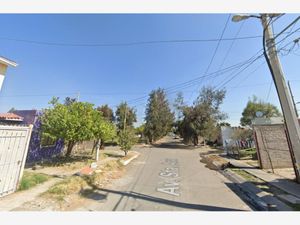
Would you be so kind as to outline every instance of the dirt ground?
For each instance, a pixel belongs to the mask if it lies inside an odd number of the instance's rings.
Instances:
[[[70,211],[74,210],[79,207],[82,203],[94,198],[95,197],[92,192],[93,187],[86,185],[80,189],[80,191],[73,193],[65,195],[63,198],[59,199],[54,195],[49,194],[47,191],[41,194],[36,198],[32,201],[27,202],[16,208],[12,211]],[[116,148],[109,148],[101,151],[100,161],[96,164],[98,165],[96,170],[98,174],[97,178],[92,185],[96,185],[98,187],[104,188],[115,180],[123,176],[126,171],[124,166],[120,165],[119,160],[122,159],[126,159],[131,156],[135,152],[129,152],[128,156],[124,158],[124,152]],[[63,164],[43,166],[35,170],[29,169],[25,169],[31,172],[35,172],[47,174],[52,176],[62,178],[56,184],[71,178],[83,168],[88,166],[94,161],[91,159],[85,159],[77,161],[71,162]]]

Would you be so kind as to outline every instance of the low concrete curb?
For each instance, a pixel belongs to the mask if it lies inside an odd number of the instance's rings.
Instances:
[[[200,155],[205,162],[206,162],[208,167],[212,169],[216,170],[232,182],[234,186],[232,187],[239,195],[243,200],[247,202],[257,210],[262,211],[293,211],[293,209],[282,202],[269,193],[263,191],[250,182],[245,179],[229,169],[230,163],[229,161],[217,155]]]
[[[293,209],[282,202],[276,198],[272,195],[260,189],[253,184],[232,171],[228,169],[218,171],[231,181],[238,187],[238,191],[244,196],[241,196],[258,210],[263,211],[293,211]]]
[[[140,154],[141,153],[135,152],[134,153],[132,156],[125,160],[121,159],[119,162],[123,165],[125,166],[129,164],[132,160],[136,159]]]

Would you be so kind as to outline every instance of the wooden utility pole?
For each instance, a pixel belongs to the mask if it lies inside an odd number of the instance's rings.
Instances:
[[[261,17],[262,25],[263,23],[265,42],[263,43],[267,48],[267,52],[265,52],[265,56],[268,63],[269,68],[272,75],[279,98],[280,102],[286,125],[288,135],[290,140],[291,146],[291,154],[293,159],[297,182],[298,181],[300,184],[300,128],[296,114],[293,105],[292,99],[289,93],[279,59],[277,53],[276,45],[275,40],[273,34],[272,27],[268,24],[270,24],[270,19],[268,14],[262,14]]]
[[[294,108],[297,118],[299,117],[297,109],[296,104],[294,100],[294,97],[290,86],[290,82],[288,80],[288,86],[289,90],[292,100],[294,107]]]

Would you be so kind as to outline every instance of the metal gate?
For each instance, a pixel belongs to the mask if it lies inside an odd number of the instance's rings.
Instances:
[[[18,184],[23,172],[29,144],[32,128],[32,126],[12,126],[0,125],[0,197],[11,193],[16,191]]]

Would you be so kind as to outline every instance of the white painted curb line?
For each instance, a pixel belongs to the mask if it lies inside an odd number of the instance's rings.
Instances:
[[[121,163],[125,166],[131,162],[133,160],[137,158],[140,154],[141,153],[138,153],[136,154],[130,158],[126,160],[120,160],[120,164]]]

